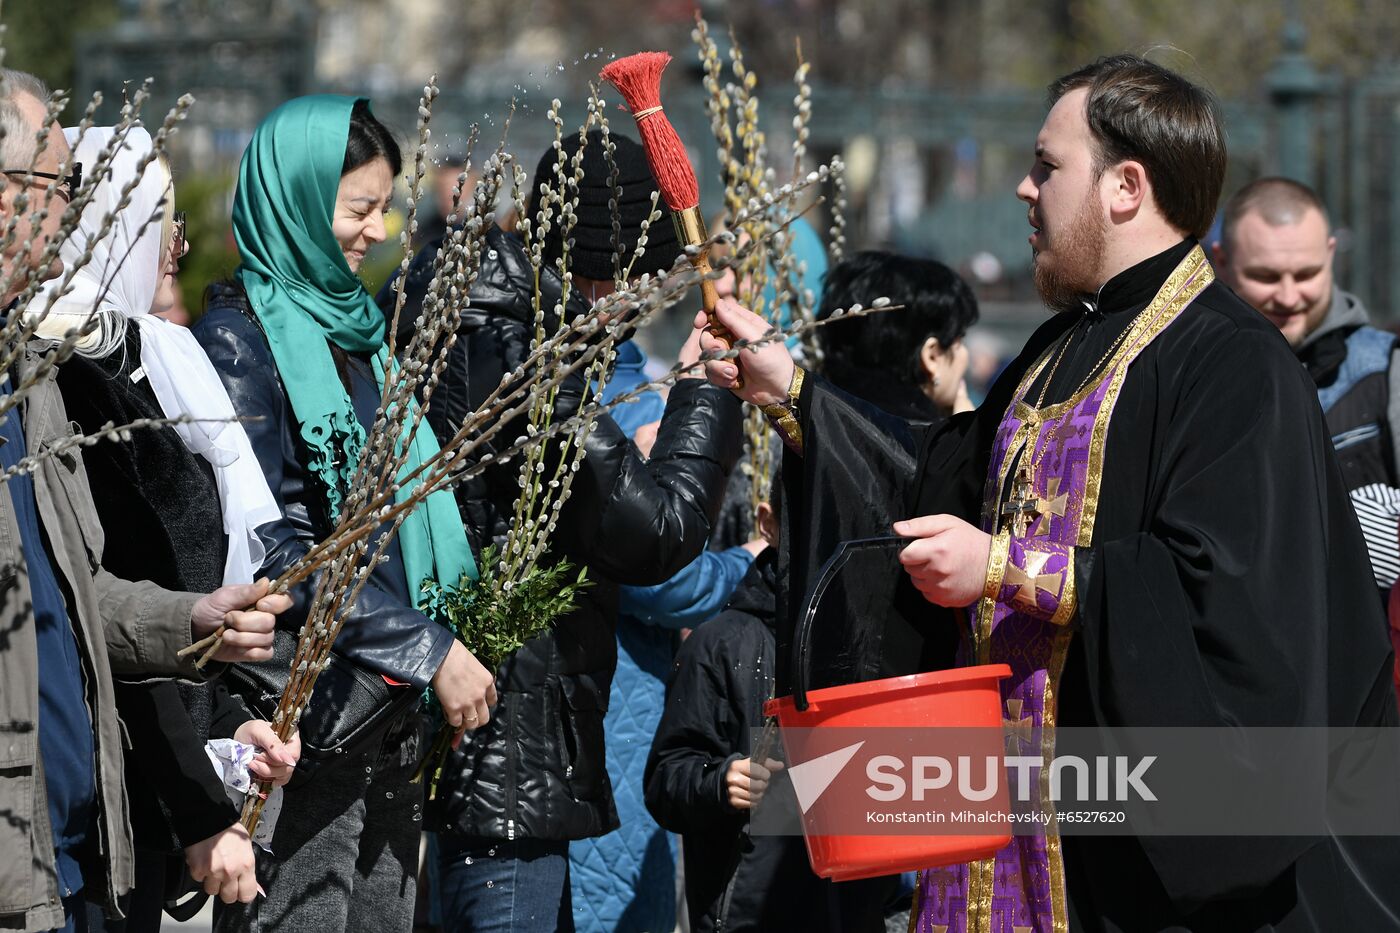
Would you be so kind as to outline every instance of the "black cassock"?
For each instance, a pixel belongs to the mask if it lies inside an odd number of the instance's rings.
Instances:
[[[1360,531],[1340,477],[1311,382],[1279,332],[1220,283],[1213,283],[1133,361],[1109,426],[1093,546],[1075,549],[1076,628],[1059,689],[1059,726],[1393,726],[1397,719],[1390,644]],[[1008,404],[1029,366],[1071,329],[1076,330],[1044,396],[1046,405],[1067,399],[1086,380],[1196,242],[1188,240],[1115,276],[1079,311],[1057,314],[1040,327],[979,408],[930,431],[914,429],[812,376],[804,386],[800,404],[805,452],[785,457],[784,559],[778,638],[778,693],[790,691],[793,620],[820,564],[841,540],[889,533],[892,520],[945,512],[979,525],[992,441]],[[1094,930],[1400,930],[1400,838],[1335,839],[1065,836],[1065,870],[1072,928]],[[824,602],[813,640],[812,684],[818,686],[951,667],[961,628],[952,613],[924,601],[892,563],[866,569]]]

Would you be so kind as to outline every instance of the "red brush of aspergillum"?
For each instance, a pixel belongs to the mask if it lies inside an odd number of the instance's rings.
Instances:
[[[699,205],[698,183],[684,146],[671,123],[659,108],[661,75],[672,57],[666,52],[641,52],[612,62],[602,69],[600,76],[617,87],[633,115],[643,114],[637,121],[641,140],[663,199],[672,211],[682,211]]]

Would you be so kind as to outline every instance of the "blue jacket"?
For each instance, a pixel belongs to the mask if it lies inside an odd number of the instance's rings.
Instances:
[[[605,836],[572,842],[570,850],[574,920],[579,933],[590,931],[671,931],[675,924],[675,855],[672,841],[648,813],[644,805],[643,776],[646,761],[665,703],[665,684],[673,663],[677,630],[698,625],[719,613],[754,559],[743,547],[720,552],[707,551],[670,580],[657,586],[623,588],[618,626],[618,663],[611,687],[604,727],[608,769],[621,828]]]

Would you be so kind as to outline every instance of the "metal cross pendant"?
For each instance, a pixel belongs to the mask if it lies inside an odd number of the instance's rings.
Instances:
[[[1040,518],[1042,501],[1035,493],[1032,475],[1029,464],[1023,461],[1019,466],[1012,485],[1011,495],[1001,510],[1002,517],[1009,519],[1012,535],[1018,538],[1025,538],[1027,526]]]

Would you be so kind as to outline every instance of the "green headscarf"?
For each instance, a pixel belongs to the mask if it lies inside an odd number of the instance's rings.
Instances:
[[[331,227],[348,140],[351,112],[358,98],[321,94],[294,99],[277,108],[256,129],[242,159],[233,208],[234,231],[242,262],[236,275],[264,329],[309,457],[308,470],[322,483],[331,520],[335,521],[365,441],[365,432],[339,379],[328,341],[353,354],[372,354],[374,375],[382,388],[387,367],[396,367],[385,347],[386,320],[355,273],[350,270]],[[478,571],[451,491],[431,494],[401,525],[399,536],[409,593],[417,594],[423,581],[431,577],[445,586],[456,586],[464,574],[475,580]],[[425,423],[413,439],[403,476],[439,451],[437,441]],[[408,486],[399,490],[399,502],[412,490]]]

